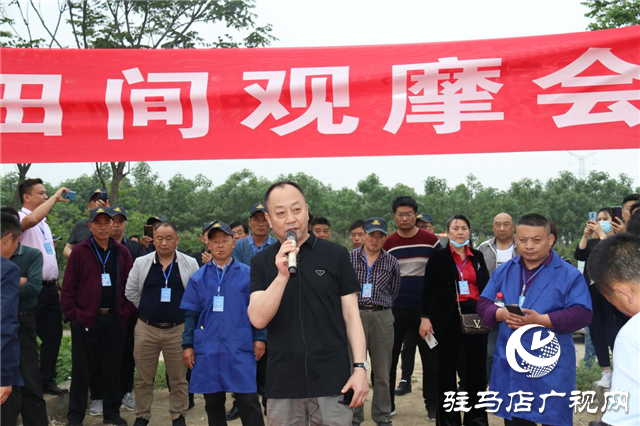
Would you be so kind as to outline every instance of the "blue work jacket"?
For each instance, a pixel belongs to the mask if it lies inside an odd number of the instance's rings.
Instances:
[[[182,309],[194,311],[200,314],[193,336],[193,346],[195,358],[189,389],[191,393],[210,394],[220,392],[256,393],[256,364],[253,347],[254,333],[247,313],[250,291],[250,267],[234,260],[227,268],[219,285],[219,275],[210,262],[193,274],[186,288],[181,304]],[[220,296],[224,297],[224,307],[222,312],[213,312],[213,298],[218,295],[218,287]]]
[[[557,365],[545,376],[534,378],[528,378],[526,373],[517,372],[511,368],[507,360],[506,349],[508,340],[515,331],[504,322],[499,324],[499,333],[493,357],[493,364],[489,390],[498,392],[503,401],[495,415],[511,420],[513,416],[537,423],[553,425],[573,425],[573,414],[569,399],[576,383],[576,359],[572,332],[561,334],[555,333],[559,343],[561,353]],[[552,260],[549,266],[543,268],[527,290],[522,308],[530,309],[542,314],[546,314],[577,306],[591,310],[591,300],[587,285],[581,273],[574,267],[566,262],[554,251]],[[481,297],[493,300],[498,292],[503,293],[506,304],[518,304],[521,289],[522,271],[518,256],[505,263],[494,272]],[[512,398],[507,394],[519,391],[531,392],[534,399],[531,403],[531,411],[514,412],[515,404],[519,402],[519,396],[514,394],[509,413],[508,409]],[[534,333],[541,328],[526,331],[520,340],[525,351],[532,347]],[[543,412],[539,412],[543,402],[541,396],[552,392],[565,393],[565,397],[551,396],[547,397]],[[545,332],[541,331],[543,339],[549,335]]]

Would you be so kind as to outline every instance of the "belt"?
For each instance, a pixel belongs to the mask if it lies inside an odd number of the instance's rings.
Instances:
[[[108,314],[113,312],[116,310],[113,308],[99,308],[99,314]]]
[[[385,310],[390,308],[384,306],[378,305],[359,305],[359,309],[365,311],[369,312],[374,311],[380,311]]]
[[[18,316],[34,315],[35,313],[35,311],[31,310],[33,311],[20,311],[18,312]]]
[[[186,321],[182,320],[178,322],[170,323],[157,323],[151,322],[146,320],[139,316],[139,320],[148,325],[159,329],[169,329],[182,324]]]
[[[42,282],[43,286],[56,285],[57,285],[57,279],[55,280],[51,280],[45,281],[43,280]]]

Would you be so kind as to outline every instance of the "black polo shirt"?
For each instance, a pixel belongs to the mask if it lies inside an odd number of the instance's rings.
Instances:
[[[151,266],[149,272],[145,281],[139,305],[139,316],[147,321],[158,323],[173,323],[183,321],[185,318],[184,311],[180,309],[180,305],[184,292],[184,288],[180,274],[177,256],[174,259],[174,263],[168,278],[168,288],[171,288],[171,298],[170,302],[161,302],[161,292],[165,285],[165,278],[163,272],[163,267],[158,258],[158,254],[156,252],[154,261]],[[169,273],[170,265],[164,272]]]
[[[307,398],[338,395],[350,376],[350,363],[346,327],[343,319],[341,297],[361,290],[346,249],[340,245],[311,236],[301,245],[298,257],[298,274],[288,280],[278,311],[267,327],[269,343],[268,371],[269,379],[266,384],[266,397],[271,398]],[[254,256],[251,265],[251,292],[266,290],[277,276],[275,257],[281,246],[279,242]]]
[[[111,282],[111,286],[102,286],[101,300],[100,307],[103,308],[110,308],[115,309],[115,294],[116,296],[115,288],[117,276],[117,271],[116,266],[118,253],[113,247],[113,242],[111,238],[109,240],[108,250],[104,250],[91,236],[93,242],[92,246],[96,261],[99,266],[100,272],[102,275],[102,265],[106,258],[105,271],[109,274]]]

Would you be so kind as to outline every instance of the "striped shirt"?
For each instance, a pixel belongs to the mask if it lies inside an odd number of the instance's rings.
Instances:
[[[398,296],[394,302],[393,307],[404,308],[412,308],[417,309],[421,308],[424,283],[424,274],[427,263],[432,253],[442,248],[437,236],[425,230],[420,229],[413,237],[407,238],[402,237],[396,232],[390,235],[385,241],[384,248],[388,253],[396,257],[400,265],[401,282]]]
[[[378,305],[390,308],[398,294],[400,283],[400,266],[396,258],[388,254],[385,250],[381,250],[379,255],[369,271],[367,260],[365,259],[364,246],[349,252],[350,260],[358,278],[361,290],[358,294],[358,305]],[[362,286],[366,283],[372,284],[372,296],[366,298],[362,296]]]

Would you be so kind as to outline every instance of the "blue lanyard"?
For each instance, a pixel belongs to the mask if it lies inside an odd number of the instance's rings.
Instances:
[[[526,288],[529,282],[531,282],[539,272],[543,270],[546,265],[542,263],[542,265],[527,281],[525,278],[525,269],[523,265],[522,267],[521,265],[523,286],[521,292],[521,296],[525,295]]]
[[[363,247],[362,251],[365,259],[365,263],[367,270],[367,280],[366,280],[368,284],[372,284],[370,280],[371,272],[376,263],[379,258],[375,260],[371,266],[370,268],[367,259],[366,252]]]
[[[110,254],[111,250],[110,248],[104,260],[102,260],[102,258],[98,250],[93,237],[91,237],[91,241],[93,245],[98,258],[102,264],[103,269],[103,273],[107,272],[106,271],[106,264]]]
[[[256,254],[256,249],[258,248],[255,244],[252,234],[250,238],[250,243],[254,257]],[[268,236],[267,238],[259,248],[257,251],[259,253],[263,250],[266,245],[266,244],[268,240]]]
[[[174,258],[170,266],[168,274],[165,274],[165,272],[163,269],[162,272],[165,279],[165,288],[167,288],[168,284],[168,280],[171,274],[172,268],[175,262],[175,258]]]
[[[226,273],[228,264],[223,267],[224,268],[219,268],[212,259],[212,265],[215,271],[216,271],[218,283],[217,294],[219,297],[220,293],[221,285],[223,281],[225,273]],[[222,269],[222,274],[220,273],[220,269]]]
[[[43,226],[39,223],[37,227],[41,232],[46,243],[47,240],[47,237],[45,232],[44,230],[44,226]],[[26,214],[26,215],[30,214],[28,213],[22,209],[21,208],[21,212]]]
[[[461,282],[462,281],[464,281],[463,271],[466,265],[468,258],[467,256],[463,262],[462,269],[458,267],[457,262],[456,264],[454,259],[454,263],[460,275]]]

